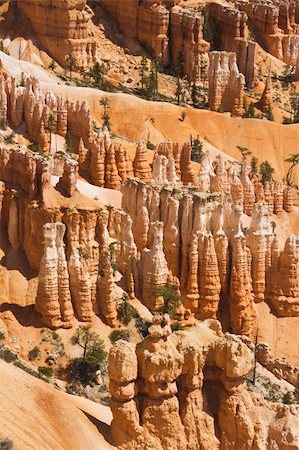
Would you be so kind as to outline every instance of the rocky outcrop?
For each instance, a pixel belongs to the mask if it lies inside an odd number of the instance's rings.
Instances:
[[[36,310],[41,314],[43,322],[51,328],[58,328],[62,326],[66,328],[71,327],[74,314],[71,299],[69,284],[69,279],[63,241],[63,237],[65,232],[65,226],[61,223],[49,224],[44,225],[44,253],[41,260],[38,281],[38,290],[36,302]]]
[[[135,179],[128,179],[123,188],[123,208],[131,216],[133,234],[138,250],[147,254],[152,245],[152,235],[150,229],[150,221],[162,220],[164,224],[163,241],[163,253],[159,253],[167,262],[167,267],[179,280],[180,291],[187,307],[199,318],[203,319],[216,317],[221,299],[230,303],[231,325],[235,332],[254,335],[256,326],[256,319],[252,302],[268,301],[268,292],[272,290],[269,274],[277,266],[270,261],[275,254],[273,247],[273,233],[270,221],[269,204],[254,204],[254,185],[250,184],[251,202],[246,204],[252,217],[251,225],[244,233],[241,220],[243,204],[239,202],[227,203],[222,198],[223,194],[199,192],[193,187],[180,187],[178,192],[178,185],[145,184]],[[242,181],[252,183],[247,174],[247,163],[244,159]],[[153,278],[151,268],[150,275],[140,269],[139,277]],[[226,178],[222,178],[223,167],[218,172],[219,179],[226,182],[222,185],[227,187]],[[276,276],[280,287],[283,283],[282,278]],[[230,275],[230,291],[228,291],[228,279]],[[239,181],[243,197],[243,188],[241,180]],[[293,299],[297,303],[295,292]],[[245,198],[249,191],[244,191]],[[152,282],[153,286],[160,283]],[[160,268],[160,274],[165,273]],[[298,280],[298,274],[293,278]],[[150,308],[154,309],[153,302]],[[297,314],[293,308],[292,313]]]
[[[299,313],[299,240],[297,236],[292,235],[287,239],[284,250],[280,253],[282,254],[273,253],[273,257],[271,275],[271,289],[269,297],[269,301],[276,315],[280,317],[286,317],[297,316]]]
[[[92,182],[97,186],[115,189],[120,189],[122,181],[133,174],[132,162],[129,157],[126,150],[120,145],[112,144],[109,133],[107,129],[94,131],[90,110],[85,102],[75,104],[69,100],[63,101],[61,97],[57,97],[50,91],[43,93],[36,78],[27,78],[25,89],[16,86],[15,78],[5,78],[0,76],[0,80],[6,91],[1,94],[0,103],[7,104],[9,108],[3,108],[3,113],[7,113],[5,121],[11,121],[16,128],[25,120],[29,136],[39,147],[39,152],[48,155],[55,155],[53,136],[57,134],[64,137],[68,134],[68,138],[72,136],[79,139],[77,151],[78,155],[78,165],[66,154],[65,172],[58,186],[67,196],[71,196],[75,193],[76,178],[78,170],[88,175]],[[146,161],[146,150],[142,158]]]
[[[67,197],[73,197],[77,191],[76,184],[77,184],[78,172],[78,163],[74,160],[72,160],[69,158],[65,160],[64,164],[64,168],[62,176],[60,178],[57,188],[61,190]]]
[[[294,446],[297,438],[295,421],[299,418],[296,410],[286,406],[267,402],[260,397],[247,391],[244,381],[253,364],[253,355],[247,346],[236,336],[222,333],[220,324],[214,320],[198,323],[189,331],[171,333],[169,317],[153,316],[153,322],[149,329],[149,336],[137,345],[119,340],[111,350],[108,361],[108,369],[110,380],[111,406],[113,417],[111,426],[115,446],[122,449],[145,449],[149,441],[155,448],[163,449],[174,448],[183,450],[204,449],[229,449],[250,448],[254,439],[259,448],[267,448],[269,440],[275,435],[277,439],[276,443],[285,442],[285,433],[277,434],[277,417],[281,418],[289,437],[288,448]]]
[[[137,147],[136,152],[136,153],[133,164],[134,172],[135,176],[141,180],[145,182],[149,182],[152,177],[151,169],[149,165],[146,146],[144,142],[140,142]]]
[[[234,115],[239,116],[243,114],[243,91],[245,83],[244,75],[239,72],[236,62],[236,53],[218,52],[213,51],[209,53],[209,104],[211,109],[215,111],[230,112]]]
[[[255,105],[258,109],[260,109],[263,113],[268,114],[268,115],[272,113],[273,99],[272,95],[271,82],[271,74],[270,72],[267,78],[264,90],[260,99]]]
[[[210,45],[203,37],[204,16],[199,12],[179,6],[175,6],[171,9],[170,16],[170,51],[172,67],[178,69],[182,70],[183,74],[187,75],[195,81],[202,81],[207,78],[208,56]]]
[[[96,41],[92,33],[92,20],[93,15],[92,11],[87,5],[85,0],[67,0],[63,2],[48,0],[21,0],[17,2],[20,10],[30,21],[40,43],[59,64],[65,67],[69,57],[73,57],[73,69],[80,71],[90,68],[97,61],[97,50]]]
[[[0,179],[6,183],[11,183],[21,188],[28,197],[29,201],[38,197],[43,200],[45,192],[51,187],[52,164],[51,160],[30,151],[14,147],[10,148],[2,146],[4,147],[0,147]],[[27,173],[27,177],[23,175]]]
[[[137,0],[131,0],[125,4],[120,0],[116,0],[112,2],[109,0],[96,0],[102,6],[116,19],[121,30],[129,36],[137,38],[140,43],[156,58],[160,61],[163,66],[170,66],[175,70],[180,70],[182,74],[190,76],[196,81],[206,79],[206,74],[208,62],[208,53],[210,44],[204,40],[203,33],[204,17],[201,12],[194,9],[179,6],[177,0],[163,0],[158,2],[150,0],[145,1]]]
[[[268,344],[258,344],[256,351],[256,357],[258,362],[264,367],[268,370],[272,372],[277,378],[285,380],[297,388],[299,381],[299,368],[294,366],[289,363],[283,358],[282,359],[274,357]]]
[[[152,312],[156,311],[159,306],[161,306],[161,299],[155,291],[157,287],[166,285],[169,277],[169,271],[163,249],[163,222],[152,222],[149,231],[151,235],[152,244],[149,249],[147,247],[142,251],[140,263],[140,274],[141,296],[144,303]]]
[[[244,11],[240,11],[236,8],[232,8],[215,3],[212,3],[209,8],[209,25],[215,34],[217,33],[217,50],[236,53],[237,62],[239,70],[245,77],[247,87],[250,89],[254,86],[256,79],[256,43],[249,39],[249,32],[247,22],[248,18],[246,13]]]
[[[249,265],[251,256],[247,250],[245,236],[240,229],[233,235],[231,243],[232,247],[232,264],[230,284],[230,295],[229,299],[230,303],[230,317],[233,330],[236,334],[244,334],[252,337],[255,336],[256,330],[256,315],[253,306],[253,299],[251,281],[251,277]]]
[[[296,65],[299,45],[298,30],[298,19],[297,6],[295,2],[289,0],[285,1],[280,0],[266,3],[261,0],[251,0],[247,2],[241,1],[237,2],[237,7],[246,13],[248,17],[248,24],[250,29],[253,33],[257,40],[263,47],[268,52],[277,58],[282,60],[289,65]]]

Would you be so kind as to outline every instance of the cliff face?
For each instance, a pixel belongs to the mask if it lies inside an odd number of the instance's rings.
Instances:
[[[256,44],[249,39],[249,31],[247,23],[248,18],[246,13],[235,8],[231,8],[222,6],[220,4],[212,3],[209,8],[209,19],[210,25],[217,35],[217,50],[222,50],[236,53],[237,61],[240,72],[245,76],[246,84],[249,88],[253,87],[255,82],[256,74],[255,60],[256,56]]]
[[[265,3],[261,1],[238,2],[237,6],[248,15],[248,26],[254,33],[257,39],[265,49],[268,52],[279,59],[283,60],[287,64],[295,66],[297,59],[299,46],[298,25],[299,19],[297,2],[289,0],[284,1],[280,1],[269,3]]]
[[[71,55],[74,60],[73,69],[81,71],[87,69],[95,63],[97,56],[96,42],[92,35],[91,29],[92,25],[91,19],[93,14],[91,10],[87,5],[85,0],[67,0],[62,2],[58,0],[19,0],[18,5],[20,10],[30,21],[40,43],[48,50],[50,55],[62,66],[66,66],[67,58]]]
[[[253,364],[252,352],[236,336],[222,333],[220,325],[217,321],[206,321],[197,325],[188,331],[171,333],[168,316],[154,316],[148,337],[137,345],[119,340],[109,353],[108,368],[110,379],[111,407],[113,415],[112,430],[115,444],[122,449],[145,448],[145,443],[150,442],[157,448],[171,448],[192,450],[196,448],[207,449],[231,449],[250,448],[254,443],[261,448],[271,447],[275,435],[277,446],[284,442],[288,434],[288,448],[294,445],[298,437],[295,423],[298,418],[298,412],[293,408],[267,402],[256,395],[250,394],[246,389],[244,381]]]
[[[196,80],[202,80],[206,78],[206,72],[208,61],[207,53],[209,49],[209,43],[203,39],[203,27],[204,19],[202,14],[197,11],[178,6],[179,0],[163,0],[158,2],[150,0],[145,1],[135,0],[131,0],[125,3],[121,0],[116,0],[112,2],[109,0],[96,0],[100,5],[110,13],[112,17],[116,19],[121,30],[129,36],[137,38],[142,45],[155,57],[159,59],[164,66],[171,65],[174,70],[181,70],[183,74],[188,75]]]

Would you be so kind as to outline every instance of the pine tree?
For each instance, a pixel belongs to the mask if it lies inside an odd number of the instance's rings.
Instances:
[[[69,72],[70,76],[70,80],[72,80],[72,74],[75,63],[75,60],[71,53],[66,57],[66,68]]]
[[[260,175],[262,184],[265,185],[267,181],[268,182],[269,182],[273,180],[273,173],[275,172],[271,165],[270,165],[269,161],[265,160],[267,161],[263,161],[260,166]]]
[[[190,140],[191,142],[191,160],[198,163],[201,163],[202,158],[204,154],[203,150],[203,144],[201,140],[200,140],[198,135],[193,141],[192,135]]]

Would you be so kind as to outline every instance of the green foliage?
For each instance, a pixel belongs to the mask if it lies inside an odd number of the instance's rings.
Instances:
[[[11,132],[10,134],[4,137],[4,142],[8,144],[14,144],[15,142],[15,132]]]
[[[101,65],[99,62],[96,62],[91,70],[86,74],[84,75],[86,76],[93,79],[96,87],[101,88],[104,86],[104,79],[107,74],[109,69],[109,65],[105,62],[104,61]]]
[[[246,102],[244,102],[244,112],[243,117],[246,118],[255,118],[256,116],[254,107],[254,103],[252,101],[248,106]]]
[[[0,129],[2,130],[6,130],[7,124],[6,118],[2,117],[4,118],[0,118]]]
[[[69,76],[71,81],[72,79],[72,74],[75,63],[75,60],[71,53],[70,54],[66,56],[66,66],[65,64],[66,70],[70,71],[69,72]]]
[[[67,131],[64,148],[67,153],[73,153],[74,151],[71,135],[69,131]]]
[[[8,349],[2,348],[0,348],[0,359],[4,360],[5,362],[10,363],[16,360],[17,360],[17,355],[16,355]]]
[[[271,221],[271,225],[273,234],[274,234],[275,230],[277,226],[277,225],[275,221]]]
[[[209,11],[209,7],[207,6],[203,8],[202,13],[204,17],[203,36],[204,40],[211,43],[213,42],[213,34],[210,25]],[[212,51],[212,48],[211,49]]]
[[[20,86],[23,87],[25,87],[26,81],[25,77],[24,72],[21,72]]]
[[[72,359],[66,369],[68,382],[78,382],[84,385],[88,384],[93,379],[95,372],[99,369],[106,359],[107,353],[105,350],[104,342],[96,333],[92,331],[90,325],[80,325],[77,329],[71,340],[73,344],[80,346],[83,350],[83,354],[82,357]]]
[[[173,332],[176,331],[180,331],[184,329],[182,325],[178,322],[177,321],[171,324],[171,328]]]
[[[294,403],[299,404],[299,387],[296,387],[293,392],[293,395]]]
[[[103,107],[102,121],[102,125],[103,127],[107,127],[108,130],[111,131],[111,124],[109,111],[110,107],[109,104],[109,100],[106,98],[102,98],[100,101],[100,103]]]
[[[265,185],[266,182],[269,182],[273,180],[273,174],[275,171],[270,164],[269,161],[265,160],[267,161],[263,161],[260,166],[260,178],[263,185]]]
[[[55,61],[54,60],[53,58],[49,66],[49,68],[50,70],[54,71],[57,65]]]
[[[13,448],[13,441],[9,439],[4,439],[0,438],[0,449],[3,450],[12,450]]]
[[[121,322],[126,326],[130,323],[133,318],[137,318],[139,315],[137,310],[130,304],[128,300],[129,300],[128,294],[124,293],[122,297],[121,301],[118,307],[118,317]]]
[[[258,174],[258,157],[257,159],[254,155],[251,160],[251,172],[256,175]]]
[[[290,186],[293,184],[292,179],[292,175],[294,167],[299,164],[299,153],[294,153],[296,154],[292,154],[284,161],[291,164],[290,168],[289,168],[287,173],[286,180],[287,184]]]
[[[158,70],[159,64],[157,59],[155,59],[151,61],[151,65],[149,71],[145,76],[144,74],[143,82],[142,84],[144,85],[146,98],[149,100],[155,100],[158,93]]]
[[[175,315],[177,309],[181,303],[181,298],[174,288],[166,285],[164,286],[160,285],[162,286],[156,286],[154,290],[154,295],[157,297],[163,297],[163,303],[160,308],[158,308],[157,312],[159,312],[163,314],[169,314],[172,319]]]
[[[200,164],[204,155],[203,148],[203,144],[201,140],[200,140],[198,135],[194,140],[191,134],[190,138],[191,144],[191,160]]]
[[[288,392],[284,394],[283,399],[283,403],[286,404],[292,404],[292,394],[289,390]]]
[[[149,150],[153,150],[157,147],[150,141],[150,131],[148,131],[148,133],[146,145]]]
[[[53,369],[49,367],[45,366],[39,366],[38,368],[38,372],[43,375],[47,377],[47,378],[51,378],[53,375]]]
[[[243,156],[251,155],[252,152],[246,147],[241,146],[237,146],[237,148],[241,153],[242,157]]]
[[[29,146],[30,150],[41,155],[44,155],[44,153],[42,149],[39,144],[35,143],[34,143]]]
[[[266,114],[266,118],[270,121],[274,121],[273,111],[272,108],[270,108],[268,113]]]
[[[41,353],[39,347],[35,346],[33,349],[28,352],[28,357],[30,361],[32,361],[36,359],[40,356]]]
[[[79,250],[79,255],[83,258],[87,260],[90,258],[90,254],[86,251],[82,249]]]
[[[113,330],[109,336],[110,341],[114,344],[116,341],[121,339],[126,341],[130,341],[130,332],[127,330]]]
[[[200,90],[198,86],[194,83],[192,85],[191,96],[192,106],[196,108],[200,107],[199,106],[200,100]]]
[[[104,341],[100,338],[98,334],[92,331],[90,325],[82,325],[77,328],[75,333],[72,338],[72,344],[80,346],[83,350],[83,359],[88,363],[95,366],[99,365],[106,359],[107,355],[105,348]]]
[[[184,122],[184,121],[186,117],[186,113],[187,112],[183,111],[181,113],[180,121]]]
[[[6,348],[0,348],[0,359],[2,359],[6,362],[9,363],[14,361],[19,358],[17,356],[12,352]]]
[[[179,107],[181,103],[181,99],[183,91],[183,87],[182,82],[180,78],[180,76],[178,73],[177,77],[177,81],[175,95],[177,104]]]
[[[148,66],[146,57],[144,56],[143,55],[141,62],[140,76],[141,86],[142,92],[144,89],[144,88],[146,81],[146,75],[148,70]]]
[[[147,141],[146,145],[147,147],[148,148],[146,149],[153,150],[156,148],[155,144],[151,143],[153,142]]]
[[[150,322],[146,321],[147,320],[140,318],[142,317],[136,317],[135,322],[135,326],[141,336],[141,337],[145,338],[149,333],[148,334],[148,329],[150,325]]]

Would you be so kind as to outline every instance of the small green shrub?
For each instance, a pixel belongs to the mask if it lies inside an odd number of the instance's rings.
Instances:
[[[14,144],[15,142],[15,134],[16,133],[12,132],[10,134],[4,137],[4,142],[8,144]]]
[[[0,348],[0,358],[4,360],[5,362],[10,363],[16,360],[17,360],[17,355],[14,354],[14,353],[7,349],[2,348],[1,350]]]
[[[39,368],[38,366],[38,372],[43,375],[47,377],[48,378],[52,377],[53,375],[53,369],[49,367],[44,366],[40,366]]]
[[[149,141],[148,140],[146,144],[147,148],[147,149],[151,150],[155,150],[156,146],[151,142]]]
[[[40,356],[40,350],[36,345],[33,349],[28,352],[28,357],[30,361],[32,361],[36,359]]]
[[[291,404],[293,403],[292,398],[292,394],[289,390],[288,392],[284,394],[283,399],[283,403],[286,404]]]
[[[147,320],[140,318],[142,317],[137,317],[135,320],[135,326],[141,337],[145,338],[149,333],[148,334],[148,329],[150,325],[150,322],[146,321]]]
[[[123,294],[122,300],[118,307],[118,317],[121,322],[126,326],[130,323],[133,318],[137,318],[139,315],[137,310],[129,303],[127,294]]]
[[[0,437],[0,449],[3,450],[12,450],[13,448],[13,441],[12,441],[8,439],[1,439]]]
[[[116,341],[121,339],[127,341],[131,340],[130,339],[130,334],[128,330],[114,330],[109,336],[110,341],[114,344]]]
[[[182,325],[178,322],[175,322],[171,324],[171,328],[173,332],[176,331],[180,331],[184,329]]]

